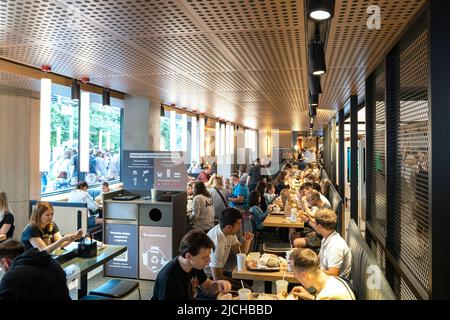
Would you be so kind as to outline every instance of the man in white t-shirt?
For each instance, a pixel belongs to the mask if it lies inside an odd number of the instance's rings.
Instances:
[[[326,209],[319,209],[313,218],[305,215],[301,216],[304,221],[309,223],[310,226],[318,233],[323,236],[319,255],[320,259],[320,266],[327,274],[341,277],[342,278],[349,279],[351,270],[351,252],[345,240],[335,231],[337,220],[337,216],[332,210]]]
[[[335,276],[331,276],[325,273],[320,267],[320,263],[319,258],[315,252],[310,249],[304,248],[302,249],[298,249],[291,253],[289,262],[291,265],[295,278],[303,285],[294,287],[291,292],[292,295],[304,300],[355,300],[355,296],[351,289],[345,281]],[[309,289],[314,288],[316,292],[315,296],[309,293],[306,289]]]
[[[242,237],[243,239],[243,244],[240,243],[236,235],[240,231],[242,223],[242,215],[241,211],[235,208],[226,208],[221,214],[219,218],[219,224],[212,228],[207,234],[214,244],[215,248],[212,252],[210,257],[211,259],[209,266],[214,280],[226,280],[233,281],[224,275],[224,268],[231,252],[236,253],[242,252],[243,253],[248,253],[251,242],[254,237],[253,233],[248,232],[244,232]]]

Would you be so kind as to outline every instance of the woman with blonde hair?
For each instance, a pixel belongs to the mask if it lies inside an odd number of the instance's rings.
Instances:
[[[58,226],[52,221],[54,212],[53,206],[47,202],[38,202],[35,206],[30,218],[30,223],[25,228],[22,234],[21,238],[26,250],[34,247],[42,251],[46,250],[49,254],[60,247],[65,247],[75,240],[77,240],[82,237],[82,232],[81,228],[77,233],[72,233],[62,236],[59,231]]]
[[[11,211],[9,207],[7,195],[5,192],[0,190],[0,241],[2,241],[12,237],[14,232],[15,227],[14,224],[14,216]]]
[[[217,224],[219,220],[220,215],[224,209],[228,208],[227,197],[227,191],[225,188],[223,178],[222,176],[216,176],[213,181],[213,185],[209,190],[213,203],[214,211],[214,218],[215,224]]]

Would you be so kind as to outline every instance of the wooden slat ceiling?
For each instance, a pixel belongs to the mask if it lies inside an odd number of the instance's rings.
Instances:
[[[305,130],[309,129],[307,101],[308,95],[304,0],[244,0],[236,1],[214,0],[133,0],[0,0],[0,57],[37,67],[50,63],[54,72],[77,78],[88,75],[93,83],[131,94],[145,96],[157,101],[172,103],[255,128],[271,128]],[[364,78],[426,0],[337,0],[335,16],[331,24],[326,53],[328,72],[321,81],[324,93],[321,97],[316,127],[329,120],[348,99],[350,93],[364,94]],[[368,5],[380,5],[382,17],[382,30],[369,30],[366,26]]]

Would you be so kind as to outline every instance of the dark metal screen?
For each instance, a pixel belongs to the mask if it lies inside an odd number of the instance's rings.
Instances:
[[[387,56],[385,60],[366,81],[367,159],[367,221],[368,241],[394,292],[399,299],[408,299],[427,298],[431,290],[430,285],[431,273],[429,217],[429,147],[430,143],[429,134],[430,108],[428,95],[429,43],[426,15],[422,14]]]
[[[367,207],[367,222],[374,232],[378,234],[379,240],[385,243],[386,233],[386,167],[385,163],[386,155],[386,115],[385,92],[385,72],[384,63],[375,71],[374,80],[374,84],[371,88],[374,92],[368,93],[373,96],[373,105],[370,107],[371,111],[371,124],[373,129],[373,137],[367,137],[368,143],[371,143],[372,147],[371,157],[368,158],[367,166],[371,166],[369,171],[372,176],[368,179],[367,192],[367,201],[370,202]]]
[[[401,261],[426,293],[429,288],[429,272],[430,268],[428,256],[430,248],[428,237],[429,230],[428,225],[429,212],[428,207],[428,175],[429,161],[428,156],[429,146],[428,123],[429,119],[428,86],[428,35],[425,17],[398,43],[399,74],[394,76],[399,80],[399,84],[392,93],[396,100],[394,105],[400,108],[393,114],[397,117],[393,144],[395,148],[394,174],[396,190],[394,196],[393,207],[388,209],[389,215],[392,215],[392,221],[396,227],[392,235],[392,241],[388,248],[393,256]]]
[[[329,173],[331,168],[331,141],[330,136],[331,126],[327,125],[325,127],[324,125],[323,136],[324,140],[323,147],[323,161],[324,167],[326,172]]]

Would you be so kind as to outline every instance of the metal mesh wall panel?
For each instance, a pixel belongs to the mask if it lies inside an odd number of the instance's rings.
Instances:
[[[429,288],[429,280],[430,268],[428,256],[430,248],[428,237],[429,232],[428,223],[429,218],[428,201],[429,136],[428,127],[429,115],[428,82],[428,35],[425,17],[398,44],[399,66],[399,75],[393,75],[399,78],[399,85],[393,93],[396,98],[394,105],[400,107],[393,115],[397,116],[394,143],[395,147],[394,176],[396,188],[395,197],[393,208],[388,208],[394,224],[392,240],[388,248],[394,257],[402,261],[426,292]]]
[[[383,243],[385,243],[386,233],[386,168],[385,164],[386,152],[386,140],[385,136],[386,131],[385,104],[385,69],[383,63],[375,72],[375,84],[372,88],[375,92],[372,93],[374,99],[374,103],[372,107],[372,113],[373,137],[366,137],[373,147],[373,152],[370,161],[367,165],[371,167],[371,176],[368,180],[367,191],[367,198],[369,202],[367,216],[368,223]]]

